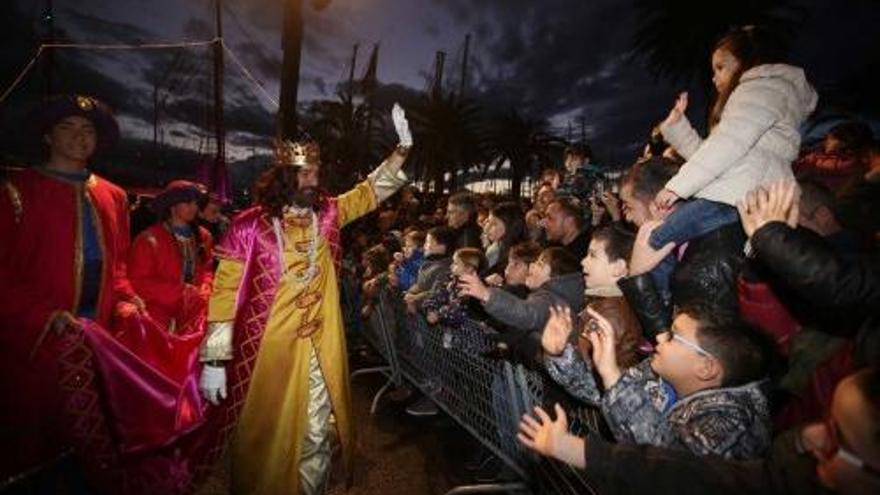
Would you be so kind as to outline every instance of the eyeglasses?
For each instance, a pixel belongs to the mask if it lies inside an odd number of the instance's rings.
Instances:
[[[827,447],[821,454],[826,461],[836,457],[874,477],[880,478],[880,469],[874,467],[869,465],[859,456],[843,444],[845,440],[840,433],[839,426],[831,415],[828,415],[824,421],[829,437],[830,442]]]
[[[714,358],[718,359],[715,355],[708,351],[698,344],[680,335],[674,331],[675,329],[673,325],[667,332],[670,335],[671,339],[679,342],[688,347],[699,354],[705,357]]]

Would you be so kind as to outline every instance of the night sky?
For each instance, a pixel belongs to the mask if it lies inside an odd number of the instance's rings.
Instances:
[[[448,87],[457,87],[465,33],[473,33],[468,93],[484,106],[501,109],[515,107],[528,115],[548,119],[560,138],[579,137],[582,130],[601,161],[628,163],[652,126],[664,116],[679,89],[696,91],[695,107],[701,104],[700,85],[696,80],[671,81],[654,77],[631,52],[638,13],[628,0],[579,1],[575,0],[334,0],[320,13],[307,6],[300,100],[333,99],[339,83],[347,77],[352,44],[361,43],[356,75],[362,75],[373,43],[380,43],[378,75],[384,102],[411,99],[426,88],[437,50],[447,51]],[[88,92],[110,102],[120,114],[124,133],[131,138],[152,139],[154,85],[165,102],[160,120],[165,145],[206,151],[210,108],[210,50],[203,47],[183,50],[108,52],[63,51],[57,54],[60,90]],[[213,37],[213,0],[55,0],[55,26],[61,38],[79,43],[133,43],[207,40]],[[833,90],[871,63],[877,65],[880,43],[875,31],[880,24],[880,3],[873,1],[799,1],[804,13],[794,41],[793,60],[803,66],[821,93]],[[224,0],[224,36],[229,47],[277,99],[281,66],[282,0]],[[259,95],[228,59],[226,69],[226,110],[230,156],[234,160],[262,152],[274,128],[274,109],[267,99]],[[5,0],[2,26],[7,38],[0,49],[0,84],[5,88],[34,53],[40,35],[45,35],[44,0]],[[38,67],[0,108],[6,122],[35,101],[45,84]],[[878,108],[854,109],[877,118]]]

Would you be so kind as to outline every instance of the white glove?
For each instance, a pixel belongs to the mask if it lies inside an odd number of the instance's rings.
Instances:
[[[399,145],[403,147],[408,148],[413,145],[413,139],[405,113],[398,103],[394,103],[392,110],[392,120],[399,139]]]
[[[214,405],[218,405],[221,399],[225,399],[227,395],[226,388],[226,374],[225,367],[215,367],[207,364],[203,366],[202,373],[200,377],[199,388],[204,398]]]

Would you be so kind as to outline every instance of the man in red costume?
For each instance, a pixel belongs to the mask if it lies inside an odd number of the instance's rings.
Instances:
[[[199,184],[183,180],[176,180],[171,182],[153,202],[152,207],[160,221],[139,234],[133,242],[128,258],[128,276],[135,290],[145,301],[148,314],[162,327],[173,333],[177,333],[184,324],[197,322],[196,313],[205,310],[205,304],[210,294],[213,276],[212,237],[210,232],[195,222],[199,209],[198,204],[204,194]]]
[[[4,364],[0,378],[0,446],[0,488],[51,466],[63,451],[65,431],[58,419],[61,407],[59,392],[60,355],[57,347],[58,335],[81,324],[77,317],[87,317],[108,328],[114,314],[136,312],[144,306],[126,279],[124,261],[129,243],[129,223],[125,193],[119,187],[89,171],[86,167],[96,150],[105,149],[118,138],[118,128],[115,118],[104,104],[90,97],[65,95],[48,102],[37,120],[43,140],[48,149],[48,160],[40,166],[11,174],[0,186],[0,320],[0,363]]]

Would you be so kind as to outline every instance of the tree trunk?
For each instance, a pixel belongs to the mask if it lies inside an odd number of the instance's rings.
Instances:
[[[515,199],[519,199],[521,195],[522,172],[520,166],[511,161],[511,189],[510,193]]]

